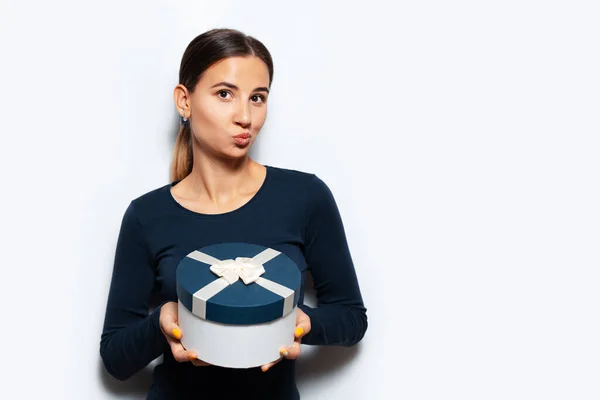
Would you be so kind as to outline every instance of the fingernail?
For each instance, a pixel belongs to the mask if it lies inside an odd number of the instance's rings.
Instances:
[[[261,368],[262,372],[266,372],[268,369],[268,367],[266,366],[262,366]]]
[[[287,357],[289,353],[288,352],[285,348],[281,348],[280,350],[280,354],[285,357]]]
[[[192,360],[198,359],[196,358],[198,357],[194,354],[193,354],[189,355],[190,362]]]
[[[300,337],[304,332],[303,328],[299,327],[295,329],[295,335],[296,337]]]
[[[172,334],[175,338],[180,339],[181,337],[181,333],[180,329],[176,328],[175,327],[172,331]]]

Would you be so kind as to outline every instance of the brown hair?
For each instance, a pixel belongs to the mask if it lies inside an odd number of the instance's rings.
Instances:
[[[273,78],[273,64],[271,56],[266,47],[258,40],[235,29],[213,29],[199,35],[190,42],[183,55],[180,66],[179,75],[179,84],[183,85],[192,93],[203,74],[211,65],[225,58],[239,56],[255,56],[261,59],[267,65],[269,73],[269,87]],[[193,166],[192,135],[189,122],[181,125],[176,140],[171,167],[171,181],[181,180],[191,172]]]

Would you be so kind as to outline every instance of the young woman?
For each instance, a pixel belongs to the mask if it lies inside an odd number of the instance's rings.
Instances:
[[[174,91],[175,105],[182,118],[174,152],[170,183],[132,200],[124,214],[119,235],[100,348],[100,352],[107,371],[117,379],[125,380],[163,354],[163,363],[156,366],[148,399],[299,399],[295,379],[295,360],[300,354],[300,344],[352,346],[361,340],[367,328],[367,317],[340,215],[333,196],[326,184],[314,174],[258,164],[247,155],[266,119],[268,98],[273,76],[273,63],[269,52],[261,42],[236,30],[214,29],[198,36],[188,46],[181,61],[178,84]],[[296,341],[280,351],[282,357],[278,362],[252,369],[230,369],[207,365],[201,355],[185,350],[179,340],[185,333],[178,327],[175,270],[180,260],[192,251],[211,244],[223,242],[241,242],[261,244],[284,253],[299,266],[303,279],[308,271],[313,275],[318,301],[317,309],[305,306],[301,294],[296,317]],[[151,311],[152,301],[159,305]]]

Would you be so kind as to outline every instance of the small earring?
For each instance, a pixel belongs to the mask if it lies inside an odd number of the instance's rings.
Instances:
[[[186,114],[183,109],[180,109],[180,112],[184,115],[181,117],[180,124],[181,125],[186,125],[188,120],[186,116]]]

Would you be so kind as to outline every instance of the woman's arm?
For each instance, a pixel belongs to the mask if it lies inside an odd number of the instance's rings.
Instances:
[[[100,346],[100,353],[106,369],[111,375],[120,380],[125,380],[143,368],[156,358],[161,355],[166,347],[166,341],[159,326],[160,306],[149,314],[149,303],[155,280],[154,267],[152,259],[144,238],[143,231],[136,214],[133,201],[127,209],[123,218],[116,248],[113,271]]]
[[[332,193],[326,184],[315,175],[309,186],[308,193],[304,254],[309,269],[313,277],[319,306],[315,309],[302,304],[300,308],[311,318],[311,332],[302,338],[302,343],[312,345],[335,345],[350,346],[355,344],[363,338],[368,326],[366,312],[348,245],[340,213]]]

